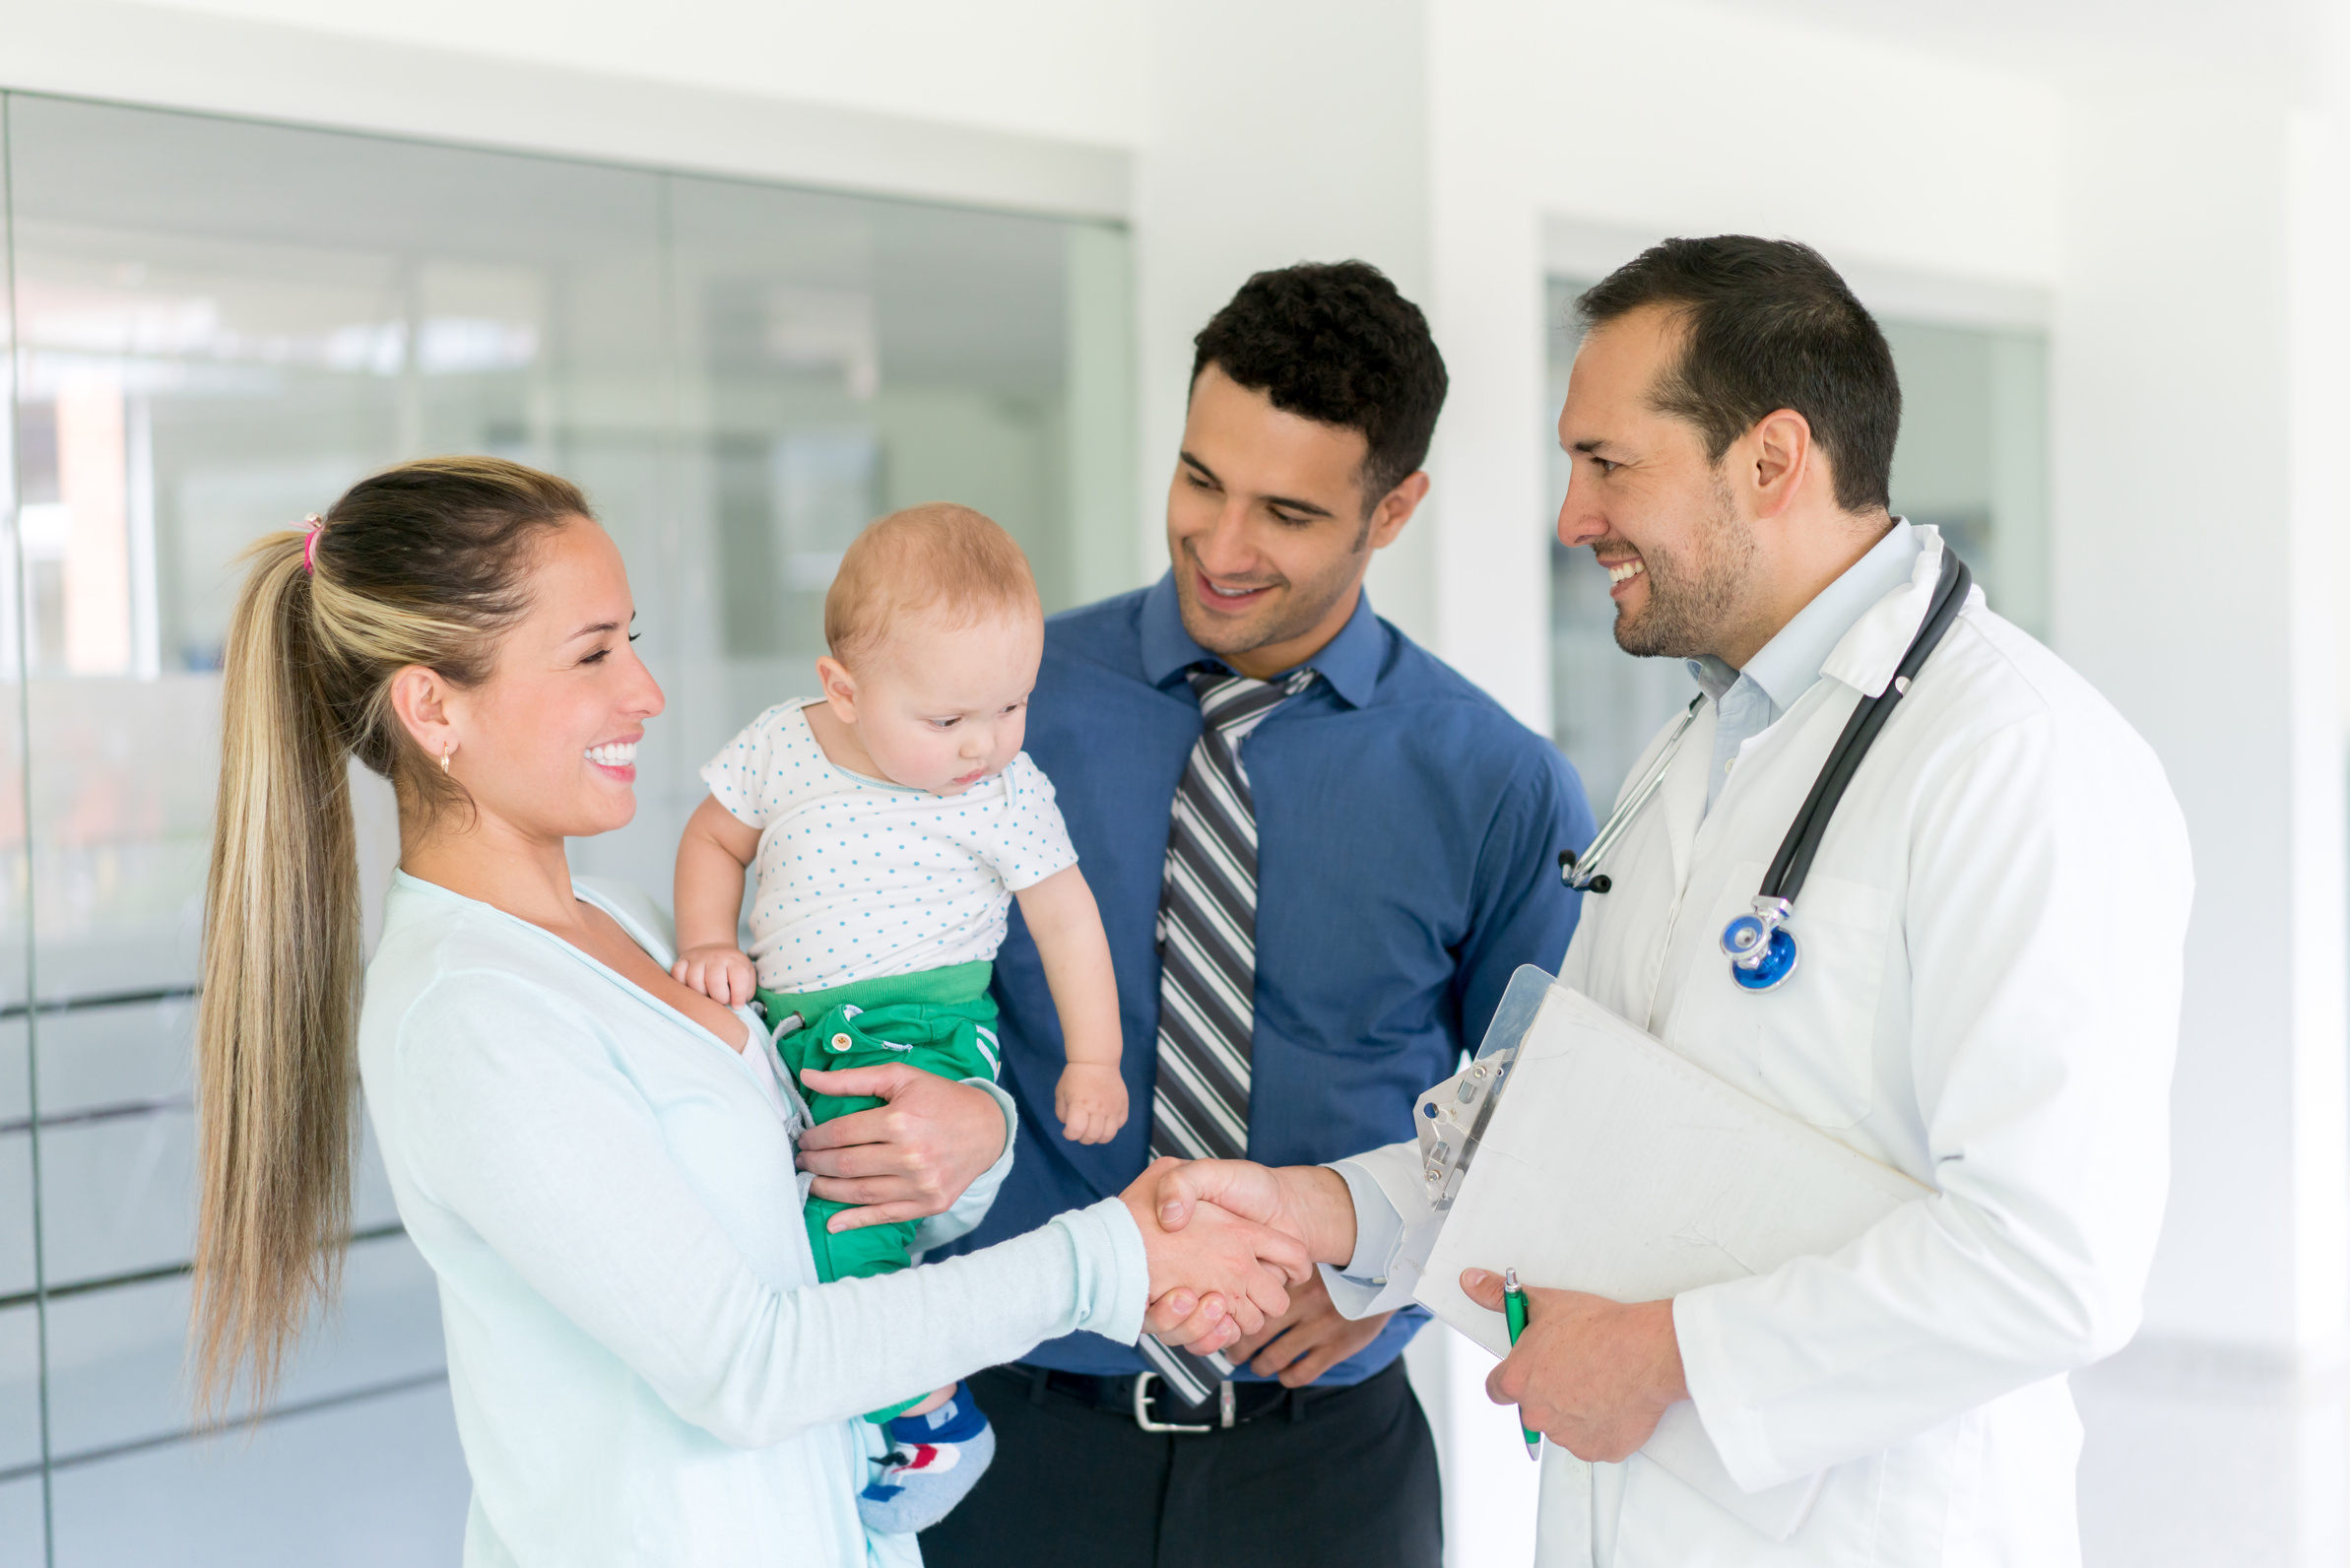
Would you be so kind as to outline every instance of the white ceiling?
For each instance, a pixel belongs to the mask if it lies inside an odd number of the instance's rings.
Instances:
[[[2298,73],[2305,68],[2320,35],[2341,27],[2350,0],[1740,0],[1741,4],[1889,42],[1926,47],[2009,70],[2066,79],[2144,70],[2172,62],[2208,66],[2216,60],[2251,70]]]

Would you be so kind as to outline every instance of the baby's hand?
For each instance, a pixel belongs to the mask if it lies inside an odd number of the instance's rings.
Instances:
[[[1070,1063],[1060,1077],[1056,1091],[1056,1114],[1063,1124],[1066,1139],[1084,1143],[1106,1143],[1128,1120],[1128,1094],[1118,1066],[1105,1064]]]
[[[728,1007],[747,1005],[752,1000],[756,984],[754,967],[747,956],[732,946],[712,944],[689,947],[681,952],[671,971],[672,977],[717,1002]]]

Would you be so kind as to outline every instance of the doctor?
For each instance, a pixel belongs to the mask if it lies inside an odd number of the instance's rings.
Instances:
[[[2191,882],[2184,823],[2156,757],[2107,701],[1973,592],[1890,716],[1831,819],[1788,925],[1801,957],[1783,985],[1760,993],[1735,983],[1722,937],[1752,905],[1774,856],[1858,702],[1887,691],[1942,579],[1944,541],[1887,511],[1900,395],[1886,340],[1838,275],[1807,246],[1733,236],[1659,244],[1582,296],[1585,336],[1558,427],[1574,466],[1558,535],[1610,569],[1618,643],[1632,655],[1685,659],[1701,695],[1684,733],[1662,732],[1632,778],[1665,761],[1661,787],[1625,827],[1566,955],[1561,977],[1713,1074],[1932,1188],[1837,1252],[1662,1301],[1621,1304],[1574,1292],[1531,1289],[1531,1327],[1487,1386],[1545,1434],[1537,1562],[1546,1565],[2077,1563],[2074,1476],[2081,1433],[2065,1378],[2131,1337],[2167,1190],[2167,1106]],[[1434,1234],[1412,1143],[1319,1167],[1192,1164],[1161,1184],[1165,1214],[1214,1195],[1299,1234],[1323,1262],[1341,1311],[1378,1312],[1403,1303]],[[1665,1409],[1688,1399],[1736,1483],[1749,1491],[1827,1472],[1811,1514],[1784,1544],[1757,1534],[1638,1454]],[[1498,1310],[1499,1278],[1472,1269],[1463,1287]]]

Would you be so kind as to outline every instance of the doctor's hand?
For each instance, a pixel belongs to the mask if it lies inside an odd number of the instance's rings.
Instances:
[[[1168,1230],[1183,1229],[1195,1205],[1206,1201],[1299,1238],[1315,1263],[1346,1264],[1354,1253],[1355,1221],[1350,1194],[1337,1171],[1321,1166],[1267,1167],[1247,1160],[1167,1160],[1154,1164],[1143,1180],[1156,1176],[1159,1222]]]
[[[826,1227],[835,1234],[868,1225],[927,1217],[944,1212],[1002,1155],[1009,1130],[1003,1107],[987,1090],[898,1063],[829,1072],[808,1071],[802,1080],[816,1092],[843,1096],[874,1095],[885,1102],[810,1128],[799,1140],[796,1165],[815,1174],[813,1196],[858,1207],[835,1213]]]
[[[1243,1336],[1256,1334],[1289,1308],[1288,1290],[1313,1274],[1312,1263],[1297,1239],[1210,1203],[1196,1203],[1179,1230],[1160,1224],[1157,1202],[1158,1180],[1171,1158],[1155,1162],[1121,1195],[1143,1240],[1148,1266],[1148,1293],[1153,1305],[1145,1318],[1145,1328],[1153,1333],[1183,1325],[1192,1331],[1168,1342],[1189,1343],[1200,1353],[1224,1347]]]
[[[1625,1305],[1583,1292],[1526,1287],[1529,1325],[1509,1354],[1486,1379],[1487,1394],[1495,1404],[1519,1405],[1524,1425],[1545,1434],[1588,1462],[1622,1462],[1646,1443],[1666,1407],[1688,1397],[1669,1300]],[[1462,1289],[1478,1304],[1496,1312],[1504,1310],[1503,1277],[1497,1274],[1471,1269],[1461,1274]]]

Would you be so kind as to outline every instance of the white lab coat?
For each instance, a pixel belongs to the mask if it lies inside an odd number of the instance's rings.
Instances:
[[[2133,1335],[2168,1186],[2167,1114],[2191,882],[2185,824],[2155,754],[2104,699],[2052,653],[1972,598],[1855,777],[1795,907],[1800,967],[1781,990],[1756,996],[1733,987],[1718,939],[1755,895],[1768,863],[1860,693],[1882,691],[1925,615],[1943,555],[1939,538],[1925,528],[1913,581],[1867,611],[1781,721],[1744,744],[1711,813],[1702,810],[1715,716],[1703,706],[1660,791],[1613,856],[1611,892],[1588,898],[1560,976],[1712,1073],[1935,1189],[1837,1252],[1677,1297],[1674,1321],[1697,1413],[1734,1479],[1751,1490],[1829,1470],[1818,1503],[1790,1542],[1771,1542],[1644,1459],[1592,1467],[1546,1446],[1536,1562],[1543,1566],[2077,1564],[2074,1477],[2081,1432],[2064,1374],[2116,1350]],[[1396,1209],[1365,1227],[1399,1237],[1386,1266],[1359,1253],[1334,1290],[1353,1314],[1399,1305],[1433,1234],[1412,1143],[1351,1161],[1358,1208],[1372,1183]]]

